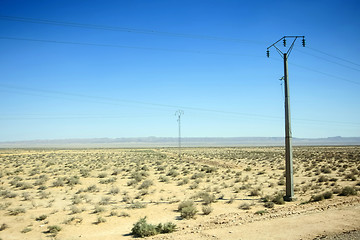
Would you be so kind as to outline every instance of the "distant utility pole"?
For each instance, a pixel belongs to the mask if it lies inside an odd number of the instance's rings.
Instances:
[[[305,48],[305,40],[304,36],[285,36],[267,48],[267,57],[269,57],[269,49],[273,46],[284,60],[284,77],[285,99],[285,146],[286,178],[286,195],[283,200],[290,201],[294,200],[294,194],[293,173],[292,147],[292,135],[291,126],[290,103],[290,98],[288,78],[288,67],[287,60],[290,54],[295,42],[297,38],[302,38],[302,44]],[[293,39],[292,43],[285,53],[284,53],[275,45],[281,41],[283,42],[283,46],[286,47],[286,39]]]
[[[185,114],[184,113],[182,110],[178,110],[177,112],[176,110],[175,116],[177,116],[178,117],[177,122],[178,120],[178,125],[179,137],[178,141],[179,153],[179,158],[181,161],[181,115]]]

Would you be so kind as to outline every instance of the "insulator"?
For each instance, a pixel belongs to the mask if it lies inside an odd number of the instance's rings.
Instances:
[[[305,39],[303,37],[302,42],[303,47],[305,47]]]
[[[270,54],[269,55],[269,51],[268,49],[266,53],[268,58],[269,58]]]
[[[284,47],[286,47],[286,39],[284,37],[283,42]]]

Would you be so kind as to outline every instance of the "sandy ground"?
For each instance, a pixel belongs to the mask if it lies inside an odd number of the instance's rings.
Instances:
[[[222,220],[214,220],[220,223],[216,225],[206,223],[200,224],[190,230],[185,229],[166,236],[158,236],[150,239],[180,239],[184,240],[191,239],[228,239],[226,240],[252,239],[322,239],[328,235],[327,239],[334,239],[330,237],[338,237],[336,239],[346,239],[350,234],[338,235],[339,233],[350,232],[356,230],[360,230],[360,198],[353,198],[343,203],[337,202],[335,207],[334,203],[324,204],[317,206],[310,206],[306,211],[304,208],[292,207],[288,209],[284,209],[280,212],[266,214],[259,218],[250,219],[244,222],[235,216],[223,216]],[[352,233],[355,240],[358,234]]]
[[[156,224],[170,222],[177,224],[177,232],[153,236],[146,239],[205,239],[348,239],[358,239],[360,227],[360,194],[353,196],[339,196],[339,193],[346,185],[359,190],[360,166],[360,147],[302,147],[294,149],[295,189],[296,200],[270,208],[266,208],[260,198],[268,196],[272,197],[282,193],[284,189],[283,176],[283,148],[262,148],[214,148],[184,149],[182,159],[178,159],[178,149],[81,149],[77,150],[23,149],[0,150],[0,240],[30,239],[63,239],[67,240],[82,239],[92,240],[133,239],[130,233],[133,226],[139,219],[146,216],[149,223]],[[179,203],[192,198],[198,211],[194,219],[182,219],[177,211]],[[208,205],[213,209],[209,215],[205,215],[201,210],[205,203],[198,193],[213,195],[215,200]],[[325,192],[333,192],[332,198],[314,202],[311,198]],[[56,235],[48,232],[49,226],[58,225],[61,229]],[[239,207],[244,204],[248,204],[250,209],[244,210]],[[143,208],[133,207],[137,204],[142,204]],[[151,183],[144,188],[146,182]],[[44,215],[45,219],[39,220]]]

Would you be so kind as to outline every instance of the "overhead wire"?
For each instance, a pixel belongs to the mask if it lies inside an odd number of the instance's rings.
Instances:
[[[263,56],[249,55],[220,52],[210,52],[204,51],[186,50],[172,49],[162,48],[152,48],[148,47],[130,46],[125,45],[107,44],[96,43],[80,42],[69,41],[49,40],[45,39],[25,38],[1,36],[0,35],[0,39],[7,40],[16,40],[21,41],[40,42],[48,43],[63,44],[74,45],[93,46],[104,47],[125,48],[133,49],[146,50],[161,51],[170,52],[191,53],[196,54],[200,54],[221,55],[244,56],[251,57],[261,57]]]
[[[262,44],[263,42],[252,40],[243,39],[235,38],[230,38],[214,36],[206,35],[193,34],[183,33],[179,33],[162,31],[147,29],[138,29],[134,28],[113,26],[101,25],[82,23],[70,22],[49,20],[47,19],[29,18],[12,16],[0,15],[0,20],[14,21],[31,23],[44,24],[54,25],[61,26],[65,26],[91,29],[113,31],[117,31],[129,33],[135,33],[156,35],[160,35],[165,36],[186,38],[201,39],[222,41],[241,42],[253,43],[258,44]]]
[[[192,107],[176,105],[172,105],[157,103],[128,100],[99,96],[95,96],[73,93],[39,89],[23,87],[15,86],[0,84],[0,88],[10,88],[30,91],[37,92],[53,94],[67,96],[77,97],[103,104],[111,104],[128,103],[137,104],[156,107],[160,108],[177,109],[181,109],[199,112],[204,112],[220,114],[225,115],[229,115],[245,117],[259,119],[264,119],[271,120],[269,119],[278,120],[283,120],[283,117],[257,114],[238,112],[220,110],[216,109],[212,109],[196,107]],[[322,120],[304,119],[293,118],[293,120],[298,121],[314,122],[335,124],[356,125],[360,125],[360,123],[348,122]],[[96,99],[101,100],[106,100],[108,101],[97,102]],[[118,116],[108,117],[109,118],[122,118]],[[89,119],[93,117],[91,117],[85,117]],[[94,117],[97,118],[102,118],[100,117]],[[56,119],[55,117],[51,119]],[[0,118],[1,119],[5,118]]]

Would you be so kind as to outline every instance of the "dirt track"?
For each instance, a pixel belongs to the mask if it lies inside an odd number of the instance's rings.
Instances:
[[[294,205],[271,211],[262,215],[249,214],[246,216],[241,217],[237,214],[229,214],[217,217],[205,223],[198,224],[197,226],[190,226],[170,235],[157,236],[148,239],[179,239],[183,240],[194,239],[222,239],[226,240],[239,239],[327,239],[359,239],[359,232],[353,230],[360,230],[360,197],[349,197],[349,198],[326,201],[321,203],[316,203],[301,205]]]

